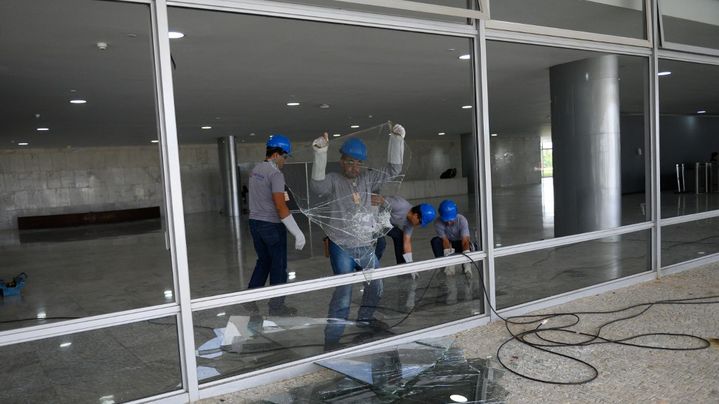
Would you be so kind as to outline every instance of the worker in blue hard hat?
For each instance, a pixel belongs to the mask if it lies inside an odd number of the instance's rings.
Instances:
[[[412,245],[411,241],[414,228],[418,226],[424,227],[433,222],[436,216],[436,212],[433,206],[427,203],[423,203],[413,206],[403,198],[398,196],[384,196],[376,195],[374,204],[387,204],[390,211],[390,223],[392,227],[387,234],[393,241],[396,263],[401,264],[413,262]],[[413,309],[415,302],[415,296],[417,273],[405,276],[411,280],[407,289],[407,295],[404,303],[407,309]],[[386,245],[382,236],[378,241],[375,254],[380,260]]]
[[[249,227],[257,257],[257,261],[248,288],[256,288],[264,286],[269,276],[270,285],[283,284],[287,282],[287,230],[294,236],[296,249],[301,250],[305,244],[305,238],[285,203],[290,199],[285,190],[285,178],[281,171],[291,151],[291,141],[282,134],[274,134],[269,137],[266,143],[266,159],[254,167],[249,177]],[[276,297],[269,300],[269,315],[295,315],[297,310],[284,304],[284,297]]]
[[[403,162],[405,129],[400,125],[394,125],[390,129],[387,162],[386,168],[366,169],[365,162],[368,158],[367,147],[363,141],[357,137],[351,137],[343,142],[339,150],[341,172],[326,173],[327,155],[329,147],[329,138],[327,133],[313,141],[314,158],[310,188],[320,198],[330,199],[328,203],[330,216],[324,229],[329,239],[329,249],[331,266],[334,274],[343,274],[380,266],[373,250],[376,239],[377,222],[372,205],[372,193],[378,191],[383,183],[396,179],[401,172]],[[332,349],[338,346],[348,317],[351,302],[352,284],[335,288],[328,312],[328,318],[332,319],[325,329],[325,349]],[[382,294],[382,280],[374,280],[364,287],[362,302],[358,315],[357,327],[369,327],[376,330],[386,329],[387,325],[373,316]]]
[[[443,200],[438,207],[439,216],[434,223],[436,237],[431,239],[431,245],[435,257],[449,256],[455,253],[455,251],[461,251],[466,254],[475,248],[470,240],[470,234],[468,222],[465,216],[458,213],[458,209],[456,203],[451,200]],[[457,299],[456,281],[453,276],[459,273],[459,266],[449,266],[444,269],[447,280],[447,294],[446,303],[451,304],[456,303]],[[462,265],[462,270],[467,280],[465,287],[470,289],[465,291],[465,296],[469,299],[471,296],[471,289],[472,267],[468,263]]]

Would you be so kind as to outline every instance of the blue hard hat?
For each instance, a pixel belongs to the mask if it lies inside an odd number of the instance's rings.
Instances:
[[[361,139],[355,138],[350,138],[344,142],[340,149],[340,153],[348,156],[354,159],[358,160],[363,161],[367,159],[367,147]]]
[[[447,222],[455,220],[457,216],[457,207],[456,203],[451,200],[443,200],[440,204],[438,208],[441,220]]]
[[[421,221],[420,226],[425,227],[434,220],[436,216],[436,211],[432,205],[425,203],[419,204],[419,208],[421,215]]]
[[[278,148],[282,149],[286,153],[291,153],[291,143],[289,139],[285,136],[281,134],[273,134],[267,139],[266,147],[271,148]]]

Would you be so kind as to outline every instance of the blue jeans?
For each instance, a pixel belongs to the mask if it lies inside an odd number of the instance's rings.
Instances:
[[[330,258],[333,273],[338,275],[360,271],[364,268],[378,268],[378,261],[371,246],[344,249],[330,240],[329,244]],[[344,331],[345,325],[343,321],[333,321],[333,319],[348,320],[352,297],[352,285],[337,286],[333,293],[328,312],[328,323],[325,329],[325,343],[338,343]],[[371,319],[382,295],[383,287],[382,280],[374,280],[365,285],[361,304],[358,314],[358,321],[366,321]]]
[[[270,285],[275,285],[287,283],[287,232],[285,226],[281,223],[275,223],[258,220],[250,219],[249,222],[250,231],[257,256],[257,262],[249,283],[248,289],[264,287],[269,275]],[[284,296],[270,299],[269,304],[270,312],[284,305]]]

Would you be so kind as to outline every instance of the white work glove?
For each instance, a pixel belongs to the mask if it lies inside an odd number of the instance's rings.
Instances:
[[[323,136],[319,137],[313,141],[312,146],[314,154],[314,161],[312,169],[312,180],[321,181],[325,179],[325,173],[327,161],[327,154],[329,142],[328,134],[326,131]]]
[[[388,162],[391,164],[399,165],[403,164],[404,145],[405,129],[401,125],[397,124],[392,129],[392,131],[389,137],[388,152]]]
[[[295,249],[302,250],[306,242],[304,235],[299,228],[292,215],[290,215],[281,220],[287,229],[293,236],[295,240]]]
[[[448,248],[450,249],[445,249],[443,250],[444,254],[445,257],[454,254],[455,250],[452,248]]]
[[[410,253],[407,253],[403,254],[403,257],[406,263],[410,263],[413,262],[413,259],[411,251]]]
[[[413,272],[412,274],[411,272],[412,280],[415,281],[419,278],[419,273]]]

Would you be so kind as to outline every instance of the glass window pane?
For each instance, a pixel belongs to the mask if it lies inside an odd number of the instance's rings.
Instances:
[[[661,25],[665,41],[695,46],[719,49],[717,41],[719,37],[719,3],[715,0],[660,0],[659,5],[662,16]]]
[[[3,359],[3,365],[0,369],[0,378],[3,382],[3,387],[0,391],[0,402],[37,402],[70,403],[86,402],[103,403],[125,402],[181,389],[182,383],[175,316],[148,321],[0,347],[0,355]]]
[[[491,19],[537,25],[595,33],[644,39],[646,36],[644,10],[644,0],[629,0],[619,1],[597,0],[586,1],[574,0],[490,0]]]
[[[444,22],[463,24],[471,24],[471,21],[466,18],[406,10],[389,7],[384,7],[369,5],[358,4],[347,2],[331,0],[282,0],[285,2],[324,7],[341,10],[356,11],[374,13],[391,16],[397,16],[430,20]],[[410,0],[417,3],[431,4],[451,7],[459,9],[473,9],[472,5],[473,1],[463,0]]]
[[[538,251],[497,258],[496,265],[497,308],[501,309],[575,290],[650,270],[651,265],[650,242],[650,231],[640,232],[615,236]]]
[[[621,226],[650,220],[646,195],[647,184],[648,116],[645,104],[647,93],[647,58],[489,41],[488,46],[488,82],[492,189],[495,241],[499,246],[540,240]]]
[[[322,277],[377,265],[369,256],[374,252],[383,268],[409,259],[416,261],[478,247],[475,189],[476,174],[471,39],[228,13],[170,8],[170,26],[186,35],[171,42],[176,67],[174,75],[191,282],[193,298],[273,284]],[[441,201],[452,200],[444,216],[448,225],[442,225],[447,244],[438,239],[434,223]],[[291,222],[281,222],[285,203],[305,240],[302,250],[297,250]],[[283,135],[272,139],[280,152],[267,154],[267,142],[272,134]],[[354,260],[357,265],[339,265],[340,256]],[[411,235],[411,246],[406,245],[402,232]],[[328,148],[312,146],[319,138]],[[226,182],[233,178],[233,155],[237,182]],[[282,149],[285,137],[292,149]]]
[[[286,298],[288,305],[298,308],[298,313],[269,314],[267,301],[237,305],[193,313],[199,378],[201,383],[228,376],[247,372],[305,358],[326,352],[482,314],[484,300],[477,277],[482,269],[482,263],[477,261],[477,267],[438,268],[420,273],[416,280],[407,275],[289,296]]]
[[[700,258],[719,252],[719,218],[713,218],[674,225],[662,227],[661,232],[662,250],[661,263],[663,267],[694,259]]]
[[[0,252],[0,279],[9,284],[21,273],[27,276],[23,290],[5,291],[5,302],[0,314],[4,329],[32,325],[60,318],[94,315],[175,301],[170,256],[165,247],[161,169],[158,145],[150,142],[158,138],[157,131],[149,5],[87,0],[37,1],[8,0],[0,3],[0,55],[0,105]]]
[[[665,218],[690,214],[719,209],[719,137],[719,96],[713,83],[719,82],[719,66],[660,60],[659,67],[660,128],[661,216]]]

